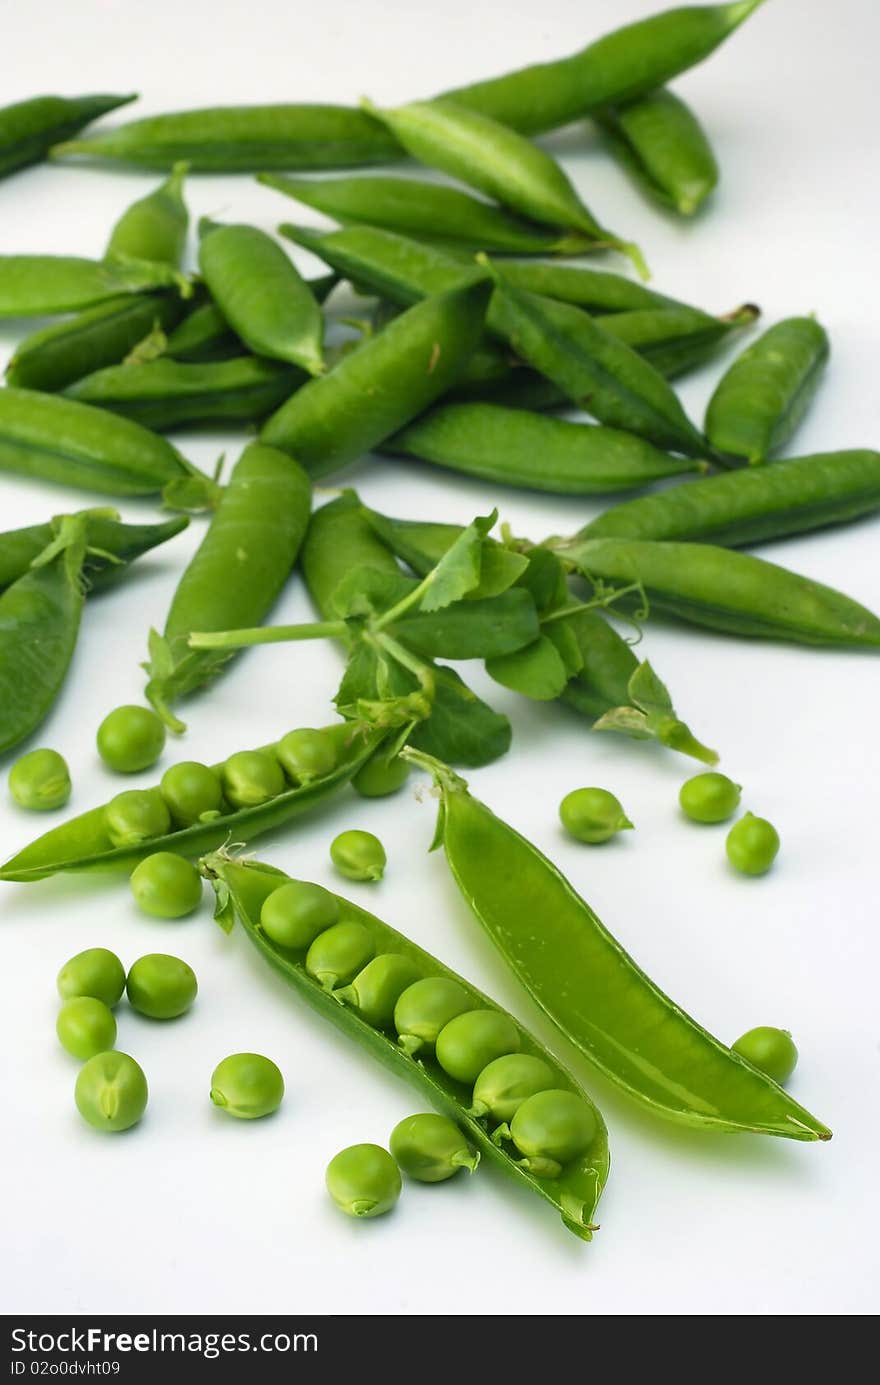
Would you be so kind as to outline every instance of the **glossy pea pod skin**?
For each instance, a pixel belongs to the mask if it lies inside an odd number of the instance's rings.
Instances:
[[[261,440],[293,455],[313,477],[323,476],[358,458],[410,421],[453,384],[481,335],[491,284],[480,279],[459,289],[431,297],[409,309],[357,350],[342,358],[333,370],[303,387],[267,421],[261,432]]]
[[[226,320],[217,304],[208,297],[197,304],[168,336],[162,354],[187,363],[203,363],[231,359],[245,355],[245,347]],[[338,281],[336,274],[327,274],[306,282],[316,302],[323,304]]]
[[[323,352],[323,316],[305,281],[282,248],[266,233],[247,225],[219,225],[202,221],[199,249],[199,267],[210,292],[230,327],[255,354],[299,366],[313,376],[321,374],[325,367]]]
[[[0,108],[0,177],[4,177],[18,170],[42,161],[53,145],[77,133],[94,120],[136,99],[135,95],[93,95],[73,98],[48,95],[28,99]]]
[[[226,841],[249,841],[261,833],[282,828],[296,816],[321,803],[346,784],[377,749],[386,733],[343,722],[326,727],[337,749],[336,765],[330,772],[298,787],[286,787],[281,794],[255,807],[231,810],[210,821],[199,822],[122,846],[115,846],[108,831],[105,803],[56,826],[23,848],[0,868],[0,880],[34,881],[63,872],[131,871],[144,857],[160,852],[173,852],[193,861],[204,853],[219,850]],[[261,748],[274,755],[275,746]],[[211,767],[219,776],[222,764]]]
[[[818,386],[831,349],[827,333],[813,317],[789,318],[772,326],[735,360],[717,386],[706,411],[706,434],[720,459],[734,465],[763,463],[786,444],[803,418]]]
[[[394,556],[370,523],[355,492],[346,491],[313,513],[302,549],[301,567],[309,592],[321,618],[327,620],[337,618],[336,593],[348,572],[360,568],[371,568],[397,578],[401,570]]]
[[[103,511],[84,511],[87,547],[82,570],[85,583],[89,592],[106,585],[114,580],[129,562],[174,537],[189,525],[186,516],[178,516],[160,524],[148,525],[128,525],[107,516]],[[53,540],[57,532],[57,520],[27,527],[0,535],[0,592],[26,574],[32,564]]]
[[[135,261],[97,261],[79,257],[23,254],[0,256],[0,318],[49,316],[73,312],[92,307],[124,294],[134,294],[175,286],[187,297],[190,290],[174,267],[158,263]]]
[[[182,162],[175,165],[169,178],[154,191],[130,205],[113,227],[105,252],[107,261],[152,261],[179,267],[184,253],[189,223],[189,215],[183,195],[183,187],[188,165]]]
[[[711,1036],[651,982],[552,863],[531,844],[470,795],[464,782],[440,765],[406,750],[404,754],[432,772],[442,794],[436,844],[443,845],[449,867],[467,903],[522,985],[563,1034],[610,1079],[656,1114],[696,1128],[775,1135],[801,1140],[828,1140],[832,1133],[777,1086]]]
[[[285,454],[254,442],[244,450],[233,471],[205,537],[178,584],[167,618],[161,641],[152,638],[146,696],[174,731],[183,727],[169,710],[175,701],[211,681],[229,660],[229,651],[194,651],[187,646],[190,633],[258,626],[264,620],[293,569],[308,525],[311,505],[311,483],[302,468]]]
[[[759,317],[759,308],[747,303],[728,314],[716,317],[687,306],[642,309],[605,315],[600,323],[603,330],[631,347],[648,360],[661,375],[668,379],[675,378],[711,358],[732,332],[749,326]]]
[[[595,117],[607,136],[612,153],[649,195],[683,216],[693,216],[718,185],[719,167],[706,134],[695,115],[683,101],[671,91],[660,88],[632,102],[601,111]]]
[[[536,1039],[513,1020],[519,1040],[519,1051],[543,1060],[553,1073],[555,1085],[582,1098],[596,1120],[596,1134],[590,1149],[566,1166],[558,1178],[539,1177],[518,1165],[515,1155],[493,1143],[489,1123],[470,1114],[471,1089],[445,1074],[432,1054],[420,1053],[417,1060],[403,1050],[394,1032],[372,1026],[353,1004],[341,1003],[305,970],[303,953],[274,944],[258,926],[263,901],[286,880],[284,875],[258,862],[233,861],[218,855],[202,862],[203,873],[220,887],[219,900],[228,895],[228,904],[218,911],[218,920],[227,928],[237,916],[252,943],[299,996],[393,1072],[418,1086],[437,1110],[451,1118],[486,1161],[548,1201],[557,1210],[567,1228],[584,1241],[592,1238],[594,1212],[609,1172],[610,1162],[606,1127],[599,1112],[574,1079]],[[506,1014],[500,1007],[401,934],[347,899],[339,899],[340,912],[368,932],[375,955],[396,955],[408,960],[423,977],[441,977],[453,981],[466,992],[472,1008]]]

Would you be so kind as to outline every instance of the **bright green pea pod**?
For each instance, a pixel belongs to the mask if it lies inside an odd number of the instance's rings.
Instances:
[[[323,315],[309,288],[283,249],[266,233],[247,225],[217,225],[203,221],[200,226],[199,267],[211,294],[228,324],[255,354],[297,365],[314,376],[326,369],[323,356]]]
[[[662,308],[627,311],[605,315],[600,323],[602,329],[646,358],[662,376],[672,378],[711,358],[732,332],[751,325],[761,314],[756,305],[746,304],[727,314],[715,317],[685,305]]]
[[[719,457],[733,464],[762,463],[785,445],[801,421],[817,389],[831,349],[826,332],[813,317],[787,319],[772,326],[732,364],[716,388],[706,412],[706,435]]]
[[[468,793],[466,784],[447,767],[407,749],[403,756],[426,769],[442,792],[435,846],[442,845],[451,871],[467,903],[519,981],[564,1036],[609,1079],[656,1114],[693,1127],[718,1131],[760,1133],[800,1140],[830,1140],[831,1132],[776,1084],[714,1038],[657,988],[622,948],[556,867],[525,839]]]
[[[1,255],[0,260],[0,318],[46,316],[80,311],[124,294],[134,294],[176,285],[184,298],[191,295],[191,287],[175,268],[158,263],[131,261],[110,263],[74,257],[42,255]]]
[[[453,384],[481,334],[492,283],[480,280],[450,292],[436,295],[409,309],[357,350],[343,357],[329,374],[309,382],[270,418],[261,431],[262,441],[293,454],[313,477],[323,476],[355,460],[405,425]]]
[[[0,178],[20,169],[41,162],[53,145],[77,133],[90,122],[136,99],[135,95],[93,95],[81,97],[42,96],[28,99],[0,108]]]
[[[706,133],[689,107],[670,90],[659,89],[628,103],[598,113],[595,117],[607,136],[610,149],[620,163],[652,197],[684,216],[693,216],[718,184],[719,168]]]
[[[212,300],[199,303],[167,337],[163,354],[186,363],[200,363],[230,359],[243,355],[245,349],[240,339],[232,330],[218,307]]]
[[[167,264],[179,268],[184,253],[189,222],[189,215],[183,196],[183,187],[188,165],[182,162],[175,165],[170,177],[157,189],[130,205],[113,227],[105,252],[105,259],[110,262],[149,261]]]
[[[369,568],[393,578],[401,577],[401,570],[390,548],[383,542],[365,514],[358,496],[354,491],[345,491],[312,515],[302,550],[301,561],[302,572],[311,597],[322,619],[331,620],[339,617],[335,595],[349,572]]]
[[[0,880],[27,882],[41,879],[61,872],[89,872],[115,869],[129,873],[141,859],[156,852],[170,851],[190,859],[220,848],[228,841],[250,841],[261,833],[280,829],[294,817],[316,806],[347,784],[378,747],[386,733],[342,721],[326,729],[335,741],[338,763],[330,773],[298,787],[292,787],[257,807],[234,809],[208,821],[199,822],[129,846],[115,847],[107,831],[105,803],[50,830],[21,850],[0,868]],[[261,749],[274,753],[274,746],[266,746]],[[218,775],[223,765],[212,766]]]
[[[165,356],[145,363],[110,366],[75,382],[64,391],[66,397],[119,414],[157,432],[199,424],[260,421],[280,405],[308,377],[296,367],[254,356],[243,356],[230,360],[188,364]]]
[[[128,525],[108,517],[103,510],[85,511],[87,551],[82,569],[88,592],[106,585],[131,561],[175,536],[188,526],[189,520],[184,516],[178,516],[160,524],[146,525]],[[0,534],[0,593],[25,574],[31,565],[53,540],[57,531],[57,520]]]
[[[554,1088],[574,1093],[589,1107],[596,1124],[596,1136],[587,1151],[563,1167],[559,1177],[541,1177],[524,1167],[512,1146],[493,1141],[491,1123],[470,1114],[471,1090],[447,1075],[431,1053],[421,1052],[417,1059],[405,1052],[394,1033],[370,1024],[352,1003],[342,1003],[306,972],[303,954],[270,941],[259,922],[263,903],[288,877],[258,861],[232,860],[223,851],[202,861],[202,870],[218,894],[217,920],[228,932],[237,917],[251,941],[264,958],[305,1002],[345,1033],[391,1071],[416,1085],[437,1110],[453,1119],[489,1163],[554,1206],[567,1228],[584,1241],[593,1238],[595,1210],[610,1169],[607,1129],[598,1109],[572,1076],[542,1044],[509,1015],[518,1037],[518,1052],[540,1059],[552,1071]],[[396,956],[410,963],[418,975],[452,980],[466,992],[470,1008],[507,1015],[495,1002],[400,933],[349,900],[337,897],[342,916],[364,927],[373,945],[373,955]]]
[[[171,712],[172,703],[215,679],[231,656],[229,651],[193,651],[186,644],[191,633],[257,626],[265,619],[293,569],[309,520],[312,487],[305,472],[287,455],[254,442],[244,450],[233,471],[205,537],[178,584],[161,637],[152,631],[146,695],[168,726],[178,732],[186,728]]]
[[[690,623],[731,634],[817,645],[870,648],[880,647],[880,619],[862,605],[833,589],[757,557],[706,544],[657,542],[609,538],[571,540],[556,546],[555,552],[590,582],[626,586],[637,583],[652,610]]]

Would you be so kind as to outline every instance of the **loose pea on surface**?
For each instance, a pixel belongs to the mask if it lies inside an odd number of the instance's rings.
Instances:
[[[479,1118],[487,1116],[500,1122],[509,1122],[523,1101],[535,1094],[552,1088],[556,1077],[544,1060],[527,1054],[513,1053],[493,1060],[480,1072],[474,1086],[472,1107],[468,1113]]]
[[[780,849],[779,835],[770,822],[747,812],[731,829],[726,838],[726,852],[729,861],[737,870],[748,875],[759,876],[769,871]]]
[[[179,958],[165,954],[148,954],[137,960],[129,970],[126,986],[129,1001],[135,1010],[151,1018],[164,1020],[178,1017],[187,1011],[195,1000],[198,988],[196,976],[191,967]]]
[[[385,850],[378,838],[366,831],[352,829],[339,834],[332,842],[330,848],[331,860],[339,872],[347,878],[356,881],[378,881],[382,877],[387,860]]]
[[[618,799],[611,793],[601,788],[587,787],[572,791],[564,797],[560,804],[559,812],[562,823],[568,833],[577,840],[585,843],[596,844],[606,842],[621,830],[632,829],[633,825],[626,815]]]
[[[111,1008],[119,1002],[125,989],[126,973],[120,959],[107,948],[91,948],[76,954],[61,969],[57,978],[57,990],[64,1001],[81,996],[92,997],[102,1001]]]
[[[798,1059],[798,1051],[789,1031],[768,1026],[759,1026],[743,1034],[732,1046],[733,1050],[780,1085],[784,1085],[795,1069]]]
[[[228,758],[223,767],[222,775],[224,790],[229,801],[235,808],[245,808],[258,806],[280,795],[286,788],[284,774],[275,756],[263,750],[237,752]]]
[[[48,811],[62,807],[70,798],[72,788],[69,769],[63,757],[55,750],[44,748],[31,751],[16,761],[10,769],[8,783],[11,796],[19,806],[34,811]]]
[[[377,1028],[388,1028],[392,1024],[396,1005],[401,994],[421,977],[421,971],[415,963],[403,955],[387,953],[376,956],[355,977],[351,984],[337,993],[337,998],[355,1007],[366,1021]]]
[[[474,1173],[480,1161],[480,1153],[471,1149],[459,1128],[447,1117],[433,1113],[422,1113],[405,1118],[393,1129],[389,1143],[392,1156],[405,1174],[418,1182],[433,1183],[444,1181],[452,1177],[463,1167]]]
[[[165,835],[171,828],[171,818],[167,807],[159,792],[154,789],[124,791],[113,798],[107,805],[104,811],[105,828],[114,847],[135,846]]]
[[[433,1049],[441,1030],[454,1018],[473,1008],[466,990],[454,979],[443,977],[429,977],[415,982],[401,994],[394,1009],[393,1020],[399,1044],[408,1054],[413,1055],[425,1047]]]
[[[276,754],[286,774],[296,784],[305,784],[328,775],[336,768],[337,754],[333,739],[325,731],[309,728],[301,728],[287,733],[276,746]]]
[[[446,1073],[460,1082],[472,1085],[485,1067],[495,1059],[517,1051],[520,1045],[519,1033],[513,1021],[501,1011],[473,1009],[450,1020],[439,1033],[436,1042],[436,1059]]]
[[[128,1129],[140,1120],[146,1108],[148,1097],[148,1089],[145,1075],[137,1062],[126,1054],[113,1051],[98,1054],[88,1060],[78,1074],[75,1089],[75,1102],[82,1117],[96,1129],[109,1132],[118,1132]]]
[[[223,802],[222,785],[219,776],[208,766],[196,761],[183,761],[168,768],[160,782],[160,792],[177,827],[186,828],[200,821],[207,821],[221,814]]]
[[[390,1211],[398,1200],[403,1185],[397,1164],[388,1151],[374,1144],[367,1143],[348,1147],[333,1157],[326,1170],[326,1186],[331,1198],[339,1209],[351,1217],[360,1218],[372,1218]]]
[[[332,990],[349,982],[364,968],[374,955],[374,946],[368,930],[362,925],[354,921],[343,921],[320,933],[311,945],[306,956],[305,970],[327,990]]]
[[[123,705],[111,711],[100,725],[97,735],[97,748],[102,760],[112,770],[122,773],[134,773],[150,767],[157,761],[165,745],[166,733],[164,724],[153,710],[137,705]]]
[[[182,857],[170,852],[158,852],[144,858],[135,868],[130,878],[130,887],[135,900],[142,911],[151,916],[166,919],[176,919],[192,913],[202,901],[203,883],[198,871],[193,865]]]
[[[282,1074],[274,1062],[262,1055],[251,1053],[239,1053],[228,1056],[215,1068],[211,1080],[210,1098],[214,1105],[236,1118],[249,1120],[263,1117],[276,1111],[282,1102],[285,1088]]]
[[[361,796],[369,798],[387,796],[399,791],[407,781],[409,774],[409,765],[398,756],[389,760],[380,756],[373,756],[358,772],[351,781],[354,788]]]
[[[682,785],[679,794],[680,806],[687,817],[696,822],[707,824],[720,823],[730,818],[740,804],[741,788],[725,775],[717,772],[705,772],[693,776]]]
[[[59,1013],[56,1024],[56,1033],[61,1044],[73,1056],[82,1060],[87,1060],[98,1054],[111,1050],[115,1044],[117,1033],[117,1025],[111,1010],[104,1001],[88,996],[78,996],[66,1001]]]
[[[594,1114],[585,1101],[573,1093],[563,1090],[546,1090],[527,1098],[518,1108],[510,1124],[510,1138],[524,1157],[528,1168],[537,1174],[545,1176],[558,1176],[563,1166],[582,1154],[590,1147],[597,1133]]]
[[[339,921],[339,905],[334,895],[319,885],[307,881],[289,880],[267,897],[262,906],[260,920],[262,929],[271,940],[282,946],[297,949],[309,948],[317,936]]]

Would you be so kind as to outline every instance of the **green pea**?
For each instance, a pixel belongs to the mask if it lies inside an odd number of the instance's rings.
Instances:
[[[780,849],[780,838],[775,828],[766,820],[748,813],[731,828],[726,840],[726,851],[729,862],[740,872],[755,876],[762,875],[769,871]]]
[[[11,796],[18,805],[29,810],[46,811],[60,808],[69,800],[72,788],[69,769],[65,760],[58,752],[51,749],[36,749],[23,756],[13,764],[10,770],[8,783]]]
[[[451,1119],[431,1112],[406,1117],[393,1130],[389,1142],[392,1156],[406,1175],[419,1182],[432,1183],[444,1181],[452,1177],[463,1167],[474,1173],[480,1161],[479,1153],[471,1150],[463,1134]]]
[[[369,1218],[381,1215],[391,1210],[399,1198],[402,1186],[399,1168],[388,1151],[374,1144],[359,1144],[344,1149],[331,1160],[326,1171],[326,1188],[336,1206],[347,1215],[357,1218]]]
[[[679,792],[679,803],[687,817],[696,822],[711,824],[723,822],[731,817],[739,805],[742,788],[726,776],[717,772],[705,772],[695,776],[685,782]]]
[[[195,761],[184,761],[170,767],[163,776],[160,783],[160,792],[168,807],[175,826],[186,828],[198,822],[208,822],[222,813],[223,799],[222,784],[217,774],[207,766]]]
[[[105,948],[92,948],[76,954],[61,969],[57,978],[57,990],[64,1001],[81,996],[91,997],[102,1001],[109,1007],[116,1006],[125,990],[126,978],[125,969],[117,956]]]
[[[286,786],[283,772],[277,760],[268,752],[255,750],[238,752],[228,758],[222,769],[223,786],[229,802],[237,809],[258,806],[280,795]]]
[[[500,1122],[509,1122],[523,1101],[535,1094],[552,1088],[556,1076],[543,1060],[527,1054],[516,1053],[503,1056],[492,1061],[478,1075],[474,1088],[472,1106],[468,1114],[480,1118],[487,1116]]]
[[[409,765],[397,755],[389,760],[380,756],[374,756],[358,772],[351,781],[354,788],[361,796],[369,798],[387,796],[399,791],[405,784],[409,775]]]
[[[759,1026],[743,1034],[732,1046],[732,1050],[780,1085],[784,1085],[795,1069],[798,1059],[798,1051],[789,1031],[768,1026]]]
[[[145,1075],[137,1062],[126,1054],[114,1051],[97,1054],[88,1060],[79,1072],[75,1087],[75,1102],[82,1117],[96,1129],[109,1132],[123,1131],[136,1124],[144,1114],[148,1098],[148,1089]]]
[[[187,1011],[195,1000],[198,988],[196,976],[191,967],[180,959],[166,954],[148,954],[137,960],[129,971],[126,984],[128,999],[134,1009],[147,1017],[164,1020],[178,1017]]]
[[[396,1005],[402,993],[420,978],[421,972],[414,962],[400,954],[385,953],[377,956],[361,971],[357,974],[352,983],[337,993],[337,998],[354,1006],[365,1020],[377,1028],[386,1029],[392,1025]]]
[[[369,933],[363,925],[353,921],[343,921],[320,933],[311,945],[306,956],[305,965],[306,971],[319,982],[329,992],[351,981],[372,958],[374,951],[373,943]]]
[[[117,1025],[111,1010],[103,1001],[89,996],[79,996],[66,1001],[59,1013],[56,1024],[56,1032],[61,1045],[75,1057],[84,1061],[112,1049],[116,1041]]]
[[[626,816],[618,798],[602,788],[588,787],[575,790],[566,795],[560,803],[559,812],[562,823],[568,833],[578,841],[593,844],[603,843],[620,831],[633,828],[633,824]]]
[[[336,745],[326,731],[307,728],[301,728],[287,733],[276,746],[276,754],[286,774],[296,784],[304,784],[327,776],[335,769],[337,761]]]
[[[102,760],[112,770],[122,773],[134,773],[150,767],[157,761],[165,745],[166,731],[161,719],[150,709],[136,705],[123,705],[110,712],[98,728],[97,747]]]
[[[290,880],[274,891],[263,903],[260,919],[263,930],[270,939],[282,946],[297,949],[307,949],[321,933],[338,922],[339,906],[336,897],[319,885],[306,881]]]
[[[124,791],[113,798],[107,805],[104,811],[105,828],[114,847],[134,846],[165,835],[171,828],[171,819],[167,806],[157,789]]]
[[[135,868],[130,878],[130,886],[136,902],[144,913],[163,919],[176,919],[192,913],[202,901],[203,883],[198,870],[187,860],[171,852],[158,852],[144,858]]]
[[[454,1017],[443,1028],[436,1039],[436,1058],[446,1073],[458,1081],[472,1086],[483,1069],[495,1059],[517,1051],[520,1045],[519,1031],[509,1016],[499,1010],[475,1009]]]
[[[276,1111],[282,1102],[285,1088],[281,1072],[273,1061],[261,1055],[252,1053],[239,1053],[228,1056],[215,1068],[211,1080],[210,1098],[214,1105],[236,1118],[249,1120],[263,1117]]]
[[[546,1090],[528,1097],[518,1108],[510,1125],[509,1136],[524,1158],[522,1165],[539,1176],[554,1177],[559,1175],[563,1166],[586,1152],[595,1138],[597,1131],[594,1114],[583,1098],[564,1090]]]
[[[382,878],[387,859],[384,848],[378,838],[369,832],[358,830],[348,830],[338,835],[331,844],[330,849],[331,860],[341,874],[349,879],[359,881],[377,881]]]
[[[471,1001],[465,989],[458,982],[446,977],[429,977],[415,982],[402,993],[394,1009],[393,1020],[400,1046],[412,1056],[425,1047],[433,1049],[441,1030],[454,1018],[472,1008]]]

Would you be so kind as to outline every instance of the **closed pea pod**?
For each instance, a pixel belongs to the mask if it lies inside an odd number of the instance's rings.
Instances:
[[[80,512],[86,524],[87,545],[84,572],[90,592],[110,585],[125,570],[125,566],[140,556],[177,535],[188,526],[189,520],[183,516],[177,516],[159,524],[137,525],[124,524],[114,517],[115,511],[97,508]],[[24,575],[56,535],[59,521],[57,517],[46,523],[29,526],[0,535],[0,592]]]
[[[345,1003],[354,1005],[362,1016],[373,1026],[383,1029],[391,1027],[397,1003],[402,993],[421,978],[420,968],[410,959],[393,952],[374,957],[354,979],[350,985],[336,992],[337,998]]]
[[[667,381],[676,378],[712,358],[731,333],[751,325],[761,315],[756,305],[746,304],[729,313],[717,317],[685,305],[660,308],[645,308],[603,315],[601,326],[603,330],[631,347],[652,364]]]
[[[433,1183],[445,1181],[465,1167],[473,1174],[481,1159],[478,1152],[472,1151],[460,1129],[447,1117],[433,1113],[423,1113],[405,1118],[392,1131],[389,1144],[392,1155],[403,1172],[418,1182]]]
[[[68,139],[94,120],[136,99],[135,95],[91,95],[76,97],[45,95],[24,100],[0,108],[0,178],[41,161],[58,141]]]
[[[685,103],[670,90],[659,89],[630,102],[597,113],[596,118],[607,136],[612,151],[623,166],[650,195],[684,216],[693,216],[716,186],[719,178],[718,164],[706,134],[695,115]]]
[[[35,317],[74,312],[100,304],[124,294],[134,294],[176,285],[184,298],[190,295],[192,289],[173,266],[141,261],[96,261],[80,257],[66,256],[0,254],[0,317]]]
[[[240,357],[245,351],[240,339],[232,330],[216,304],[210,299],[198,303],[166,337],[163,354],[177,360],[187,363],[203,363]]]
[[[175,165],[169,178],[158,188],[126,209],[112,230],[104,256],[109,262],[135,260],[157,262],[179,267],[184,252],[189,221],[188,212],[183,197],[183,185],[188,166],[182,162]]]

